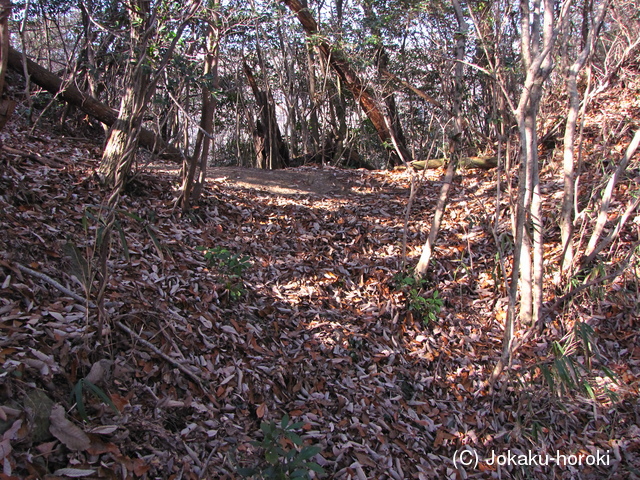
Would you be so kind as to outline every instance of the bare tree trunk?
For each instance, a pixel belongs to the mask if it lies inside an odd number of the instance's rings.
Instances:
[[[418,263],[414,272],[415,278],[423,278],[427,272],[432,253],[432,249],[437,237],[446,206],[450,189],[460,153],[459,146],[462,135],[461,101],[463,77],[463,61],[465,54],[467,25],[460,5],[458,0],[452,1],[456,15],[459,31],[456,42],[456,62],[454,72],[454,90],[452,100],[455,126],[450,143],[450,158],[442,188],[438,200],[428,239],[424,246]]]
[[[147,55],[148,45],[156,29],[156,15],[151,12],[152,0],[129,0],[127,7],[131,33],[131,60],[127,68],[126,90],[122,98],[118,118],[111,129],[99,168],[97,173],[104,183],[121,189],[127,178],[138,147],[143,118],[160,76],[168,63],[189,19],[195,11],[197,2],[190,5],[185,14],[183,22],[176,30],[172,41],[152,75],[150,73],[152,68]]]
[[[81,17],[83,32],[83,39],[84,45],[79,55],[76,67],[81,73],[80,77],[82,81],[81,86],[84,90],[85,83],[91,96],[97,98],[96,83],[96,76],[95,72],[97,69],[95,58],[95,53],[93,45],[96,35],[93,30],[93,25],[90,18],[92,12],[88,11],[85,1],[81,0],[78,2],[81,13]]]
[[[536,128],[538,110],[543,91],[542,87],[551,72],[553,65],[551,54],[558,32],[556,26],[554,4],[553,0],[544,0],[543,8],[540,0],[534,0],[530,8],[528,0],[521,0],[521,51],[526,73],[523,87],[515,113],[519,129],[521,142],[520,177],[518,188],[518,199],[515,216],[515,244],[502,356],[492,373],[491,384],[495,381],[505,367],[510,361],[514,348],[513,334],[515,329],[518,294],[518,285],[520,292],[520,306],[519,319],[532,327],[537,321],[542,309],[543,277],[544,271],[543,254],[544,228],[541,212],[541,196],[539,182],[538,151],[538,142]],[[571,1],[564,3],[559,14],[560,23],[565,22]]]
[[[214,132],[214,119],[216,112],[217,102],[215,97],[209,91],[205,102],[203,94],[203,119],[207,119],[203,127],[209,133],[203,141],[203,149],[200,158],[200,167],[197,179],[192,196],[192,202],[196,202],[199,198],[205,185],[210,151],[215,152],[215,143],[212,136]],[[219,0],[214,0],[214,5],[213,20],[215,24],[210,39],[208,50],[211,55],[210,73],[212,76],[212,85],[214,90],[219,88],[219,82],[218,69],[220,48],[220,31],[218,26],[219,20],[217,10],[216,10],[219,5]]]
[[[287,146],[284,142],[276,119],[274,102],[268,92],[259,89],[258,85],[248,64],[244,63],[244,68],[245,74],[254,94],[259,110],[259,118],[255,123],[255,128],[253,133],[257,159],[257,167],[265,169],[276,169],[283,168],[289,165],[289,154]]]
[[[282,54],[283,69],[277,69],[277,74],[281,84],[281,89],[284,96],[284,101],[287,111],[287,116],[285,130],[285,138],[287,143],[291,149],[291,156],[296,157],[299,153],[299,147],[298,132],[296,127],[298,116],[298,89],[296,85],[296,74],[291,58],[295,59],[295,45],[291,45],[286,41],[282,23],[280,20],[277,26],[278,40],[281,56]]]
[[[312,44],[308,37],[305,42],[307,54],[308,82],[310,106],[309,121],[309,129],[311,144],[309,149],[306,144],[304,154],[314,153],[318,152],[320,148],[320,142],[318,114],[318,108],[316,83],[315,68],[315,61]]]
[[[387,108],[387,114],[389,119],[390,131],[395,133],[395,141],[399,156],[408,164],[411,157],[407,149],[403,130],[397,110],[397,107],[393,90],[386,85],[383,88],[384,102]],[[381,30],[378,26],[377,17],[372,4],[371,0],[367,0],[362,3],[366,18],[369,22],[376,46],[376,63],[379,79],[381,83],[388,68],[389,58],[384,44],[382,41],[383,36]],[[464,52],[464,39],[462,39],[462,48]],[[461,47],[458,44],[457,48]],[[454,2],[454,5],[458,4]]]
[[[577,86],[577,76],[590,57],[607,10],[611,0],[604,0],[600,5],[592,24],[588,27],[589,12],[586,1],[583,13],[583,49],[569,69],[567,76],[567,91],[569,99],[569,106],[566,123],[564,138],[563,165],[563,193],[560,224],[563,253],[561,261],[561,270],[566,276],[571,270],[574,256],[573,245],[573,221],[575,190],[575,173],[574,164],[575,134],[580,105],[580,98]]]
[[[103,183],[121,188],[128,175],[137,150],[143,117],[147,107],[147,93],[153,93],[150,83],[150,67],[147,55],[147,44],[156,23],[151,19],[151,0],[129,0],[127,7],[130,25],[130,53],[131,57],[127,70],[124,93],[121,100],[118,118],[111,128],[105,149],[97,173]]]
[[[0,96],[1,98],[4,88],[5,75],[8,63],[8,58],[10,39],[9,35],[8,20],[11,14],[11,0],[0,0]]]
[[[613,239],[613,234],[618,235],[620,228],[616,228],[611,235],[600,241],[601,236],[608,219],[612,199],[614,190],[620,178],[626,169],[631,159],[640,145],[640,130],[637,130],[624,155],[614,173],[609,180],[603,194],[599,211],[595,226],[580,264],[585,265],[590,263],[600,251],[608,245]],[[629,216],[637,207],[638,203],[634,200],[617,223],[622,226]]]
[[[9,45],[10,41],[8,23],[8,19],[11,14],[11,4],[10,0],[0,0],[0,130],[2,130],[12,113],[15,105],[14,101],[2,98],[8,61]]]
[[[189,162],[188,170],[184,176],[181,197],[181,206],[183,211],[188,209],[191,202],[196,201],[201,191],[201,186],[206,179],[206,172],[213,131],[213,121],[216,103],[208,86],[202,86],[202,108],[200,126],[193,155]],[[218,27],[210,24],[207,28],[207,53],[205,57],[203,76],[213,76],[214,89],[217,85],[217,66],[218,60],[219,32]],[[195,188],[193,189],[196,172],[199,166],[200,172],[199,178]],[[218,19],[214,18],[214,24]]]
[[[22,52],[23,74],[25,81],[24,93],[28,107],[28,120],[30,124],[33,123],[33,104],[30,92],[30,81],[31,81],[29,73],[27,69],[26,61],[25,40],[25,31],[28,19],[28,16],[30,8],[30,0],[26,0],[24,8],[24,16],[18,31],[20,37]]]

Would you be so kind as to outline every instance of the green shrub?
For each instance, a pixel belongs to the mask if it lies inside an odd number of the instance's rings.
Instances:
[[[237,300],[241,298],[246,292],[242,278],[245,273],[251,266],[250,257],[238,254],[234,254],[224,247],[218,246],[211,248],[201,247],[197,247],[197,250],[203,252],[205,260],[210,268],[214,268],[220,276],[221,281],[223,282],[230,299]]]
[[[395,289],[404,293],[407,303],[407,309],[420,317],[425,325],[432,321],[435,321],[444,304],[437,290],[433,290],[431,296],[425,296],[424,291],[428,282],[426,279],[417,279],[411,275],[398,274],[392,279],[395,285]]]

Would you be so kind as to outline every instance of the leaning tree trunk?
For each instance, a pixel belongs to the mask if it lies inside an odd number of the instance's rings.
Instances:
[[[277,169],[284,168],[289,165],[289,152],[286,144],[283,139],[276,119],[275,106],[273,99],[266,91],[260,90],[249,66],[244,62],[244,68],[245,74],[254,94],[259,110],[259,117],[256,121],[253,134],[257,160],[256,167],[264,169]]]
[[[77,107],[86,113],[108,126],[112,126],[118,117],[118,111],[101,102],[95,98],[81,91],[74,85],[64,81],[53,73],[27,58],[26,65],[31,81],[67,102]],[[139,137],[140,144],[156,153],[164,154],[171,159],[181,159],[181,151],[169,145],[160,137],[145,129],[141,129]],[[21,74],[24,73],[22,53],[9,47],[8,63],[10,68]]]
[[[111,128],[108,140],[97,173],[103,183],[113,186],[122,186],[128,175],[138,147],[140,132],[142,127],[143,115],[146,109],[145,92],[150,76],[141,68],[136,68],[129,77],[128,86],[121,100],[119,116]]]
[[[463,61],[465,54],[467,25],[458,0],[452,0],[460,33],[457,37],[456,44],[456,61],[454,73],[454,90],[452,99],[454,118],[454,130],[451,135],[450,146],[450,157],[443,183],[438,199],[428,238],[423,247],[420,258],[414,270],[414,276],[418,279],[425,277],[428,269],[434,245],[437,238],[449,195],[460,153],[460,141],[462,137],[462,117],[461,106],[463,82]]]
[[[152,0],[128,0],[127,8],[131,31],[131,60],[127,68],[126,89],[122,98],[118,119],[112,127],[98,172],[104,183],[114,186],[117,191],[122,187],[128,176],[138,146],[144,113],[153,95],[160,76],[166,67],[180,38],[189,20],[195,12],[199,4],[197,1],[191,2],[187,7],[179,27],[175,29],[171,44],[165,49],[163,57],[151,75],[151,65],[147,53],[149,43],[156,31],[156,22],[158,17],[155,12],[151,12]]]
[[[321,38],[316,21],[299,0],[281,0],[291,11],[295,13],[308,36],[314,37],[317,42],[317,48],[356,99],[376,130],[380,139],[385,147],[390,151],[393,165],[407,163],[412,160],[408,151],[403,151],[397,134],[393,129],[390,118],[384,112],[379,105],[374,96],[351,67],[344,54],[339,48],[319,39]],[[398,151],[400,151],[403,158],[398,155]]]

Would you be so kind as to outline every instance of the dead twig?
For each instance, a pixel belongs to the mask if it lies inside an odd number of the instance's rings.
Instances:
[[[15,265],[21,272],[26,273],[32,276],[40,279],[48,283],[63,293],[72,298],[84,304],[87,303],[90,308],[95,308],[95,304],[89,301],[88,303],[86,299],[65,287],[58,282],[52,278],[43,273],[38,272],[20,264],[14,263]]]
[[[139,342],[151,350],[166,361],[177,368],[197,384],[204,392],[208,391],[204,384],[204,380],[184,366],[164,353],[151,343],[141,337],[131,329],[119,321],[115,321],[116,326],[133,337]]]

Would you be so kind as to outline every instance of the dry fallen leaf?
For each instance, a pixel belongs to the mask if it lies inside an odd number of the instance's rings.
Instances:
[[[52,409],[50,417],[51,424],[49,429],[52,435],[53,435],[71,450],[78,451],[84,451],[90,447],[90,439],[82,430],[66,418],[64,407],[56,403]]]
[[[84,379],[88,381],[95,385],[101,385],[108,378],[113,362],[109,360],[105,359],[101,359],[93,364],[89,373]]]
[[[74,478],[78,478],[87,477],[96,473],[96,470],[90,469],[66,468],[55,470],[54,475],[62,477],[64,476]]]

